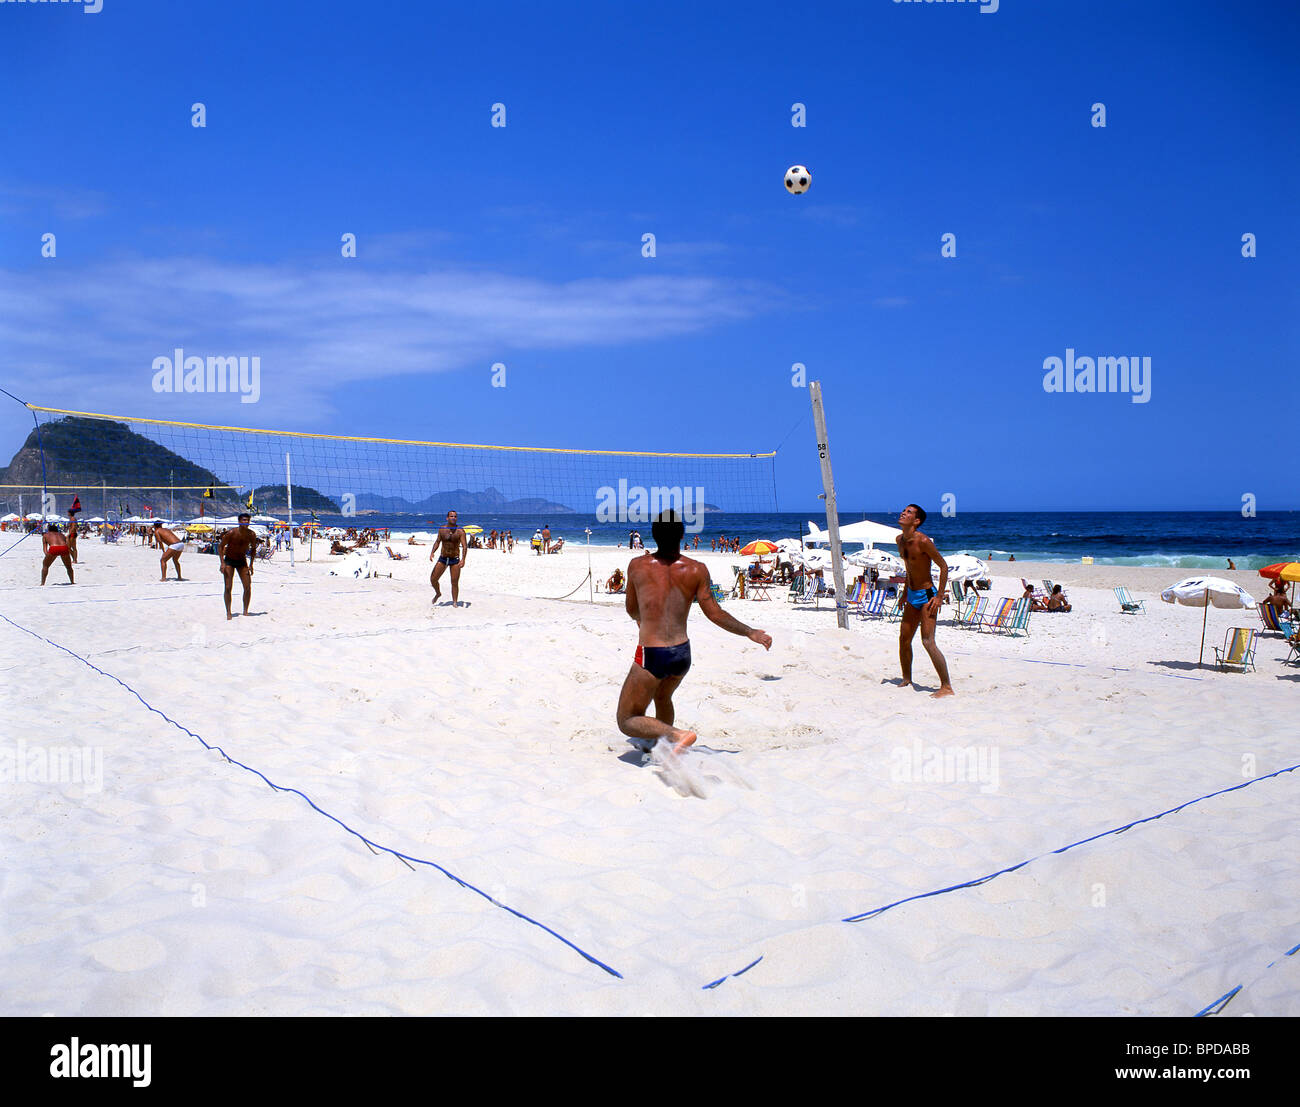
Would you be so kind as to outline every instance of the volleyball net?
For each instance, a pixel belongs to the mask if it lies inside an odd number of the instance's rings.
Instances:
[[[545,524],[613,533],[647,524],[662,508],[677,508],[691,529],[701,530],[709,513],[767,514],[776,512],[775,452],[740,454],[627,451],[456,443],[243,428],[65,410],[28,404],[36,425],[9,467],[0,471],[0,501],[13,506],[21,495],[48,513],[64,513],[78,496],[86,516],[126,517],[136,514],[179,521],[195,515],[220,516],[241,511],[287,517],[291,499],[294,518],[354,519],[346,525],[367,525],[367,518],[383,516],[385,526],[421,529],[456,509],[461,523],[516,530]]]

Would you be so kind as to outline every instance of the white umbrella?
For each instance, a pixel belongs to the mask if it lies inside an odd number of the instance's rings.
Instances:
[[[829,551],[821,550],[807,550],[793,557],[794,561],[813,571],[829,569],[832,564],[832,559]]]
[[[797,554],[803,550],[803,542],[797,539],[787,538],[776,542],[778,549],[785,553],[792,554]]]
[[[1244,589],[1235,583],[1222,578],[1206,577],[1193,577],[1182,580],[1161,593],[1161,598],[1164,602],[1204,608],[1201,648],[1198,665],[1202,664],[1206,623],[1209,606],[1231,609],[1254,608],[1257,601]]]
[[[0,522],[18,521],[22,518],[18,514],[11,512],[0,518]]]
[[[99,517],[94,517],[85,521],[93,524],[100,524],[106,522],[105,518]]]
[[[31,521],[37,520],[42,520],[43,516],[39,513],[36,513],[28,513],[25,517],[26,520]]]
[[[252,516],[250,522],[260,524],[275,524],[281,521],[280,519],[265,515],[260,514]]]
[[[990,575],[988,567],[983,561],[968,554],[958,554],[947,560],[949,568],[949,580],[961,581],[987,579]]]
[[[905,570],[904,564],[898,556],[885,550],[875,549],[868,549],[845,556],[844,560],[848,563],[859,567],[876,569],[881,572],[891,575],[902,575]]]

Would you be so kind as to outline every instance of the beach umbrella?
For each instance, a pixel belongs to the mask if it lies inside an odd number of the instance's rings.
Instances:
[[[43,519],[43,516],[39,513],[32,512],[34,513],[29,513],[24,517],[28,521],[38,521]]]
[[[252,516],[250,522],[260,524],[266,524],[279,525],[281,521],[274,517],[259,514]]]
[[[0,518],[0,522],[18,521],[22,518],[16,513],[11,512]]]
[[[794,560],[806,568],[814,571],[830,569],[832,565],[832,559],[829,551],[817,549],[815,550],[805,550],[801,554],[795,555]]]
[[[755,540],[743,547],[739,552],[741,556],[763,556],[772,554],[777,552],[779,547],[773,542],[766,540]]]
[[[304,523],[300,524],[301,529],[319,529],[320,525],[318,522],[312,521]]]
[[[483,533],[483,528],[480,526],[471,524],[463,528],[466,534],[479,534]]]
[[[893,575],[902,575],[905,570],[904,564],[898,556],[884,549],[866,549],[847,555],[844,560],[848,563],[863,568],[876,569],[879,573]]]
[[[107,521],[103,517],[95,517],[90,519],[86,520],[86,522],[94,524],[101,524]]]
[[[214,528],[209,524],[205,522],[196,522],[198,523],[185,524],[185,529],[190,532],[199,533],[204,533],[211,532]]]
[[[1289,582],[1295,582],[1300,581],[1300,562],[1283,562],[1267,566],[1258,570],[1260,576],[1274,580],[1281,580]]]
[[[947,559],[949,570],[949,580],[961,581],[987,579],[990,575],[988,567],[983,561],[968,554],[959,554]],[[933,574],[937,577],[937,571]]]
[[[1184,579],[1161,593],[1161,598],[1164,602],[1204,608],[1201,647],[1198,665],[1202,664],[1206,623],[1209,606],[1230,609],[1252,608],[1256,606],[1256,600],[1240,586],[1223,578],[1205,577],[1193,577]]]

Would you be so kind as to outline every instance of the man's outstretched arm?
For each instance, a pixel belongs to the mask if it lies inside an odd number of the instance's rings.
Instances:
[[[695,598],[703,614],[712,622],[728,632],[746,637],[769,650],[772,643],[771,636],[765,632],[748,626],[725,611],[714,597],[711,590],[711,580],[706,569],[702,575],[701,582]]]

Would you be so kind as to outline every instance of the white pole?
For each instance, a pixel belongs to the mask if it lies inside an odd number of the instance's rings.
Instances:
[[[588,560],[589,601],[594,604],[594,582],[592,577],[591,544],[590,538],[591,534],[591,528],[586,528]]]
[[[290,455],[286,451],[286,483],[288,518],[288,529],[290,560],[291,569],[295,567],[292,505],[292,494],[290,460]]]
[[[820,382],[814,381],[809,384],[814,418],[826,505],[827,520],[831,546],[833,575],[838,626],[842,629],[847,629],[847,608],[836,501]]]

